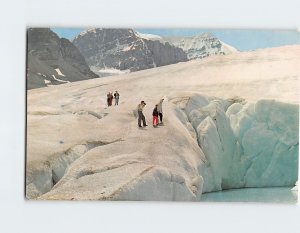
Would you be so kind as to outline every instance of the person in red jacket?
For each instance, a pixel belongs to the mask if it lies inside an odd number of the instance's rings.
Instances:
[[[153,115],[152,113],[153,117],[153,127],[157,127],[158,123],[158,117],[159,113],[157,107],[159,106],[156,104],[154,109],[153,110]]]

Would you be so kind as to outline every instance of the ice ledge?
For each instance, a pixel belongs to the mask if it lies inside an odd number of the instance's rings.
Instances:
[[[267,187],[290,186],[295,185],[298,175],[298,163],[299,139],[298,135],[299,129],[299,110],[297,105],[283,103],[272,100],[260,100],[255,103],[232,103],[222,99],[197,95],[195,95],[185,100],[185,104],[178,104],[185,113],[197,136],[197,141],[207,160],[209,165],[199,167],[199,174],[204,178],[204,183],[203,192],[208,192],[233,188],[256,187]]]

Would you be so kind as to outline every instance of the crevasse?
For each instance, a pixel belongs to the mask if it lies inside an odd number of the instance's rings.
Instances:
[[[298,175],[299,127],[299,110],[297,105],[283,103],[272,100],[260,100],[255,103],[235,103],[217,98],[198,95],[190,97],[182,109],[186,114],[189,121],[193,127],[196,133],[196,139],[208,162],[198,168],[199,172],[204,181],[202,193],[233,188],[263,187],[294,186],[297,180]]]

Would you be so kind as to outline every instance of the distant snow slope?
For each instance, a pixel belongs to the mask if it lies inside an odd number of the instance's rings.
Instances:
[[[82,200],[90,199],[99,200],[177,200],[183,201],[201,200],[201,193],[230,188],[278,186],[294,186],[297,179],[298,154],[299,100],[299,79],[300,45],[283,47],[211,57],[112,77],[82,81],[28,91],[27,124],[27,147],[26,194],[27,198]],[[157,128],[151,127],[152,109],[162,96],[166,96],[163,105],[164,125]],[[141,99],[147,103],[144,112],[149,126],[141,129],[137,128],[136,108]],[[119,106],[106,107],[106,92],[119,90],[120,96]]]

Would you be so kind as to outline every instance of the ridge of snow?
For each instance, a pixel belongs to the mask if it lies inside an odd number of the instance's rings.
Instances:
[[[97,70],[97,72],[107,74],[123,74],[128,73],[131,71],[129,70],[120,70],[112,68],[107,68],[103,69]]]
[[[47,86],[47,84],[51,84],[51,81],[46,79],[44,79],[44,82]]]
[[[62,76],[66,76],[64,74],[63,75],[59,68],[58,68],[56,69],[55,69],[58,75]]]
[[[52,76],[56,81],[64,83],[70,83],[70,81],[67,81],[56,78],[55,75],[52,75]]]
[[[162,40],[162,37],[158,35],[150,34],[146,34],[135,31],[136,36],[137,36],[143,39],[150,40]]]

